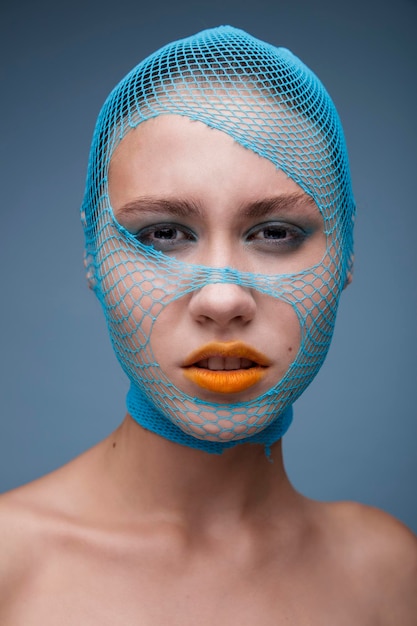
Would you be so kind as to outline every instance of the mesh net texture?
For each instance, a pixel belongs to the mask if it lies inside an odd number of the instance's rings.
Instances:
[[[343,133],[335,107],[323,86],[314,74],[287,49],[273,47],[229,25],[205,31],[163,47],[138,65],[115,87],[101,110],[93,137],[82,216],[85,231],[88,271],[104,310],[115,353],[131,383],[126,403],[130,414],[144,427],[175,442],[216,453],[242,442],[261,443],[268,447],[285,433],[292,419],[292,405],[316,375],[327,353],[332,335],[338,302],[351,264],[354,205]],[[214,268],[186,263],[142,243],[117,222],[109,199],[108,174],[112,154],[128,132],[149,119],[172,114],[187,117],[228,134],[239,144],[273,163],[313,198],[322,216],[328,249],[320,262],[297,273],[274,275],[243,272],[233,267]],[[218,283],[232,283],[281,300],[291,306],[300,324],[301,340],[298,352],[282,379],[265,393],[247,402],[224,403],[209,402],[188,395],[172,383],[162,370],[152,351],[150,339],[155,321],[169,304],[208,285]],[[132,280],[132,268],[143,277],[139,284]]]

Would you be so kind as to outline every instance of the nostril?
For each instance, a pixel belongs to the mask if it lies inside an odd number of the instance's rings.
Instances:
[[[231,323],[238,323],[245,324],[252,320],[256,311],[256,304],[251,291],[248,289],[232,283],[216,283],[214,284],[208,284],[193,293],[189,305],[189,309],[193,318],[200,323],[212,322],[220,326],[225,326]]]

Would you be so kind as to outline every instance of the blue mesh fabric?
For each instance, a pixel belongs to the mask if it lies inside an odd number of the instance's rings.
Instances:
[[[216,453],[242,442],[261,443],[268,447],[285,433],[292,419],[292,405],[318,372],[329,349],[339,298],[351,264],[354,205],[343,133],[335,107],[320,80],[288,50],[274,47],[228,25],[205,31],[165,46],[140,63],[111,92],[100,113],[92,142],[82,216],[85,233],[88,270],[105,313],[114,351],[131,383],[127,399],[128,411],[140,425],[175,442]],[[327,241],[327,251],[320,263],[294,274],[268,275],[247,273],[231,267],[215,268],[185,263],[141,243],[116,221],[109,199],[108,170],[113,152],[129,131],[149,119],[166,114],[181,115],[226,133],[242,146],[267,159],[284,172],[314,199],[322,215]],[[186,394],[167,378],[153,355],[150,343],[153,325],[161,311],[172,302],[211,283],[234,283],[285,301],[295,310],[301,331],[301,343],[297,355],[284,376],[274,387],[253,400],[232,404],[207,402]],[[131,267],[143,277],[143,281],[132,290]]]

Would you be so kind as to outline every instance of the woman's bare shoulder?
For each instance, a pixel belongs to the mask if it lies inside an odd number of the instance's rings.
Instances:
[[[45,560],[56,538],[65,534],[68,530],[70,520],[77,508],[77,486],[82,482],[83,472],[82,467],[84,463],[80,457],[68,464],[42,477],[0,495],[0,607],[13,597],[14,591],[22,588]]]
[[[330,533],[332,537],[333,545],[338,545],[339,553],[346,567],[356,577],[370,597],[374,597],[380,611],[381,626],[417,626],[417,537],[410,529],[397,519],[380,509],[350,502],[342,502],[327,505]]]
[[[378,555],[383,559],[389,559],[394,556],[398,555],[398,551],[412,554],[417,548],[417,537],[408,527],[396,518],[382,510],[374,507],[352,502],[339,502],[326,504],[333,528],[346,536],[346,541],[359,544],[363,549],[367,548],[366,552]]]
[[[40,532],[42,524],[42,518],[36,505],[36,498],[39,493],[39,487],[37,481],[0,495],[0,598],[1,616],[24,584],[28,581],[35,566],[38,561],[38,556],[42,550],[42,533]]]

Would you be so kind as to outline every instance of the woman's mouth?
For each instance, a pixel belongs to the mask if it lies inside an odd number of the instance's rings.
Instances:
[[[256,384],[265,376],[267,368],[271,364],[268,358],[261,353],[240,341],[232,341],[228,342],[210,342],[190,354],[185,361],[183,367],[184,377],[201,387],[217,393],[237,393],[245,390]]]

